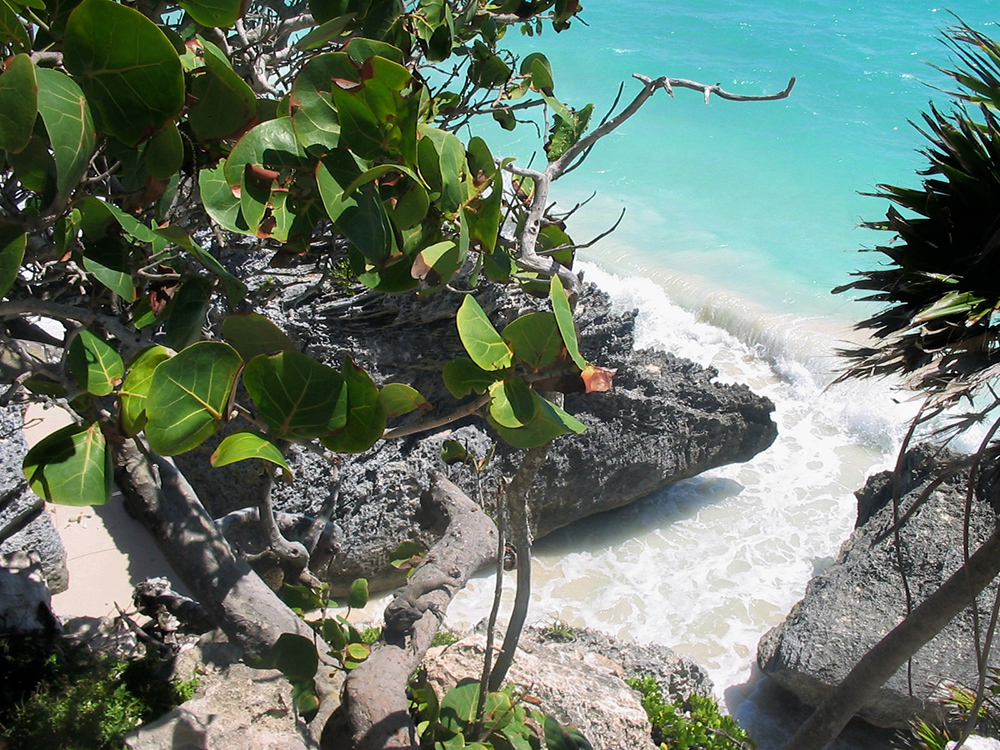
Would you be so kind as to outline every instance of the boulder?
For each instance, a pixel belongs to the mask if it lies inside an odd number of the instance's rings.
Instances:
[[[577,308],[582,354],[595,364],[618,369],[612,393],[567,394],[564,408],[589,426],[585,434],[564,436],[554,441],[529,499],[536,538],[589,515],[624,506],[669,484],[722,465],[748,460],[774,442],[777,429],[770,416],[774,405],[743,386],[718,384],[715,371],[658,351],[633,351],[635,312],[613,311],[608,295],[588,285]],[[435,471],[441,471],[440,446],[445,439],[459,440],[475,455],[484,456],[496,439],[482,419],[470,417],[433,432],[380,443],[362,455],[344,457],[339,466],[314,453],[292,447],[290,461],[296,476],[295,485],[275,487],[274,504],[285,512],[314,517],[336,486],[339,490],[332,517],[340,541],[314,562],[314,569],[333,583],[335,593],[359,575],[368,575],[373,591],[400,585],[398,574],[387,564],[390,552],[408,538],[428,546],[433,537],[433,522],[421,500]],[[291,284],[270,311],[303,350],[336,366],[348,353],[367,368],[378,383],[401,382],[412,384],[435,406],[434,414],[447,414],[459,404],[445,388],[439,374],[444,362],[464,354],[454,322],[461,295],[440,293],[423,300],[411,296],[363,295],[344,301],[322,291],[318,277]],[[247,505],[248,490],[259,480],[247,465],[207,471],[207,458],[216,442],[210,442],[199,452],[176,458],[216,517]],[[513,475],[522,452],[500,446],[485,473],[478,475],[465,464],[448,467],[449,479],[490,508],[495,501],[499,478]],[[547,308],[549,302],[491,287],[475,294],[499,329],[524,311]]]
[[[888,471],[871,478],[858,494],[861,525],[850,535],[834,564],[809,583],[805,596],[792,610],[784,622],[763,636],[758,648],[758,663],[763,671],[805,703],[817,706],[868,650],[905,617],[906,604],[893,533],[892,478]],[[936,686],[945,681],[975,686],[978,674],[973,636],[973,615],[971,606],[915,655],[912,661],[912,696],[909,690],[906,666],[900,669],[859,712],[860,717],[880,727],[905,727],[915,716],[935,720],[940,707],[930,700]],[[961,471],[946,478],[914,511],[900,531],[902,567],[916,606],[963,563],[963,522],[968,474]],[[931,447],[920,447],[908,453],[900,483],[900,514],[911,510],[940,468],[944,456]],[[973,551],[997,525],[997,490],[992,475],[980,482],[971,510],[969,529]],[[978,598],[978,616],[984,628],[1000,586],[996,581]],[[995,639],[992,652],[1000,654],[1000,639]]]
[[[0,555],[0,634],[51,634],[59,630],[59,623],[51,608],[51,596],[42,575],[41,565],[37,558],[19,550],[8,555]]]
[[[61,593],[68,588],[69,576],[66,564],[66,551],[50,516],[45,510],[44,501],[28,489],[21,467],[27,448],[23,435],[22,409],[18,406],[0,407],[0,555],[21,551],[33,554],[40,560],[41,570],[51,593]]]
[[[508,675],[508,683],[514,683],[518,695],[524,696],[530,707],[550,714],[562,724],[577,727],[596,750],[615,750],[622,748],[653,750],[651,727],[638,695],[622,681],[620,667],[596,653],[582,650],[566,652],[526,639],[519,647]],[[481,673],[486,636],[475,634],[449,646],[432,649],[423,663],[428,682],[440,699],[461,680]]]

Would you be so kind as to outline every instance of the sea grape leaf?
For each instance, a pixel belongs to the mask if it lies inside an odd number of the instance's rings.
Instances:
[[[414,278],[424,281],[428,287],[437,288],[449,283],[460,269],[465,259],[460,251],[460,246],[451,240],[445,240],[423,249],[412,263],[411,274]]]
[[[242,14],[242,0],[181,0],[179,4],[198,24],[208,27],[231,27]]]
[[[559,276],[554,274],[550,283],[550,298],[557,323],[568,353],[576,365],[582,370],[586,367],[587,362],[580,353],[575,323],[566,292]]]
[[[342,392],[344,383],[343,378],[336,370],[296,351],[283,351],[276,354],[255,356],[247,365],[243,377],[244,384],[260,414],[277,435],[289,439],[310,439],[330,433],[336,426],[338,402],[345,397]]]
[[[134,302],[136,298],[135,286],[128,265],[128,256],[125,245],[119,238],[106,237],[92,243],[88,243],[84,251],[84,268],[100,282],[128,303]]]
[[[5,37],[11,39],[17,51],[22,52],[30,52],[31,40],[27,30],[14,9],[4,0],[0,0],[0,39]]]
[[[474,719],[479,698],[479,681],[472,678],[465,678],[446,693],[440,704],[440,723],[450,732],[457,734],[462,734],[466,728],[470,726]]]
[[[144,165],[146,170],[152,177],[160,179],[168,179],[181,169],[184,159],[184,145],[179,131],[175,123],[169,122],[149,139],[144,152]]]
[[[232,137],[247,127],[257,115],[257,100],[253,91],[233,69],[229,61],[218,47],[204,39],[198,38],[203,50],[205,66],[196,70],[192,75],[190,94],[197,100],[189,108],[189,122],[196,138],[201,141],[219,140]]]
[[[349,589],[348,598],[348,606],[352,608],[359,609],[363,608],[367,605],[369,596],[369,590],[368,581],[363,578],[357,578],[352,583]]]
[[[341,372],[347,388],[347,418],[344,427],[338,431],[320,439],[325,446],[337,452],[348,453],[360,453],[371,447],[384,433],[386,421],[386,411],[379,398],[379,391],[366,371],[359,367],[349,357],[345,359]]]
[[[240,354],[247,363],[258,355],[295,350],[295,345],[285,333],[266,317],[257,313],[250,312],[230,315],[222,323],[223,336]]]
[[[489,415],[496,424],[509,428],[520,428],[530,423],[538,409],[533,392],[520,378],[512,377],[495,383],[490,387],[489,392],[492,398],[489,408]]]
[[[533,370],[539,370],[555,363],[563,349],[563,340],[554,314],[546,312],[533,312],[518,318],[504,328],[503,337],[510,346],[516,358]]]
[[[397,383],[391,383],[384,386],[380,392],[380,399],[387,416],[391,417],[402,416],[415,410],[428,411],[433,408],[424,396],[415,389],[408,385]]]
[[[156,345],[139,352],[128,365],[126,375],[119,392],[121,399],[120,421],[124,432],[130,436],[136,436],[146,425],[146,403],[154,372],[158,365],[169,359],[171,355],[164,347]]]
[[[27,235],[23,232],[18,232],[11,238],[8,233],[4,232],[0,234],[0,299],[8,293],[16,280],[25,254]]]
[[[27,146],[32,134],[38,112],[38,88],[35,72],[35,67],[28,55],[18,54],[12,58],[5,71],[0,77],[0,149],[18,153]]]
[[[236,379],[242,365],[242,360],[236,350],[223,342],[203,341],[191,345],[172,358],[159,364],[154,371],[146,404],[147,421],[145,433],[153,450],[162,455],[171,456],[193,449],[213,434],[227,418],[229,405]]]
[[[157,26],[138,11],[112,0],[83,0],[72,12],[67,23],[63,54],[64,64],[87,95],[87,100],[94,109],[100,129],[132,147],[171,121],[180,113],[185,101],[185,83],[180,59],[171,42]]]
[[[264,666],[268,668],[277,669],[293,682],[313,679],[319,666],[319,662],[316,647],[312,640],[303,636],[292,633],[282,633],[269,652],[264,661]]]
[[[474,363],[484,370],[497,370],[509,367],[512,363],[512,354],[511,349],[494,327],[480,305],[472,295],[467,295],[457,313],[456,322],[460,339],[466,351]]]
[[[166,345],[172,349],[180,350],[200,339],[205,322],[212,290],[212,282],[201,276],[192,276],[181,285],[169,303],[166,331]]]
[[[292,699],[297,713],[301,720],[307,723],[311,722],[318,713],[321,703],[316,691],[315,681],[316,680],[297,681],[292,683]]]
[[[240,138],[225,163],[224,173],[230,186],[234,190],[241,189],[247,165],[264,167],[268,169],[297,168],[311,167],[314,160],[308,157],[296,138],[291,118],[287,117],[280,117],[260,123]]]
[[[68,363],[75,379],[84,390],[96,396],[105,396],[111,394],[124,376],[124,363],[118,352],[99,337],[84,329],[79,332],[70,345],[68,353]]]
[[[194,241],[188,233],[179,227],[169,225],[152,230],[155,236],[164,239],[181,247],[193,256],[208,271],[217,277],[220,281],[228,303],[233,306],[243,300],[248,292],[246,285],[232,274],[207,250]]]
[[[299,50],[306,51],[318,48],[343,35],[355,18],[355,14],[348,14],[343,16],[333,18],[325,22],[294,43],[294,47]]]
[[[456,398],[462,398],[474,392],[482,394],[486,393],[490,386],[499,379],[502,375],[496,371],[486,371],[470,359],[462,357],[449,361],[443,369],[442,376],[446,386],[451,394]]]
[[[613,388],[613,377],[617,372],[617,368],[607,368],[601,367],[588,363],[581,373],[581,378],[584,382],[585,392],[589,393],[594,392],[610,392]]]
[[[458,211],[464,201],[463,188],[466,170],[465,149],[460,140],[452,134],[427,125],[419,126],[420,140],[418,144],[419,166],[421,175],[433,189],[439,190],[438,206],[447,214],[453,214]]]
[[[249,229],[244,220],[241,224],[241,208],[239,195],[235,195],[225,175],[225,158],[213,168],[204,168],[199,171],[198,179],[199,191],[202,204],[211,218],[222,227],[231,231],[245,234]]]
[[[532,392],[537,408],[534,417],[521,428],[510,428],[498,423],[489,413],[487,419],[504,441],[517,448],[530,448],[542,445],[557,437],[570,432],[579,434],[586,430],[586,425],[554,404]]]
[[[237,462],[250,459],[257,459],[267,461],[281,467],[290,481],[294,476],[281,451],[276,445],[259,433],[248,431],[242,431],[227,436],[210,456],[210,464],[214,467],[221,467]]]
[[[359,74],[356,66],[345,52],[334,52],[319,55],[308,61],[296,77],[293,84],[289,100],[292,120],[297,138],[304,148],[321,152],[337,147],[339,143],[340,124],[332,92],[334,87],[359,81]]]
[[[38,88],[38,108],[51,144],[57,173],[57,189],[61,195],[67,195],[79,181],[88,166],[96,145],[96,132],[87,99],[77,83],[60,71],[47,68],[37,68],[36,73]]]
[[[75,506],[102,505],[110,498],[112,483],[112,472],[105,439],[97,423],[89,423],[81,425],[70,425],[45,437],[28,452],[23,461],[23,471],[29,486],[37,495],[52,503]]]

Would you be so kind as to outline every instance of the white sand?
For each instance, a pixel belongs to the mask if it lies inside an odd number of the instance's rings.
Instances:
[[[53,610],[63,620],[82,616],[99,617],[117,614],[116,603],[125,611],[132,609],[131,596],[133,585],[151,576],[164,576],[173,581],[175,590],[185,593],[156,544],[144,527],[125,513],[120,495],[116,493],[108,504],[92,507],[46,506],[66,548],[70,582],[68,590],[53,597]],[[46,409],[33,404],[25,414],[25,437],[30,447],[51,432],[71,422],[69,415],[59,408]]]

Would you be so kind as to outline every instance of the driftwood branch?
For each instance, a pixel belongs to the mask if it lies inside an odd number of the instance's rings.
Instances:
[[[343,703],[350,737],[343,737],[339,746],[362,750],[416,748],[418,744],[406,697],[406,687],[413,670],[419,665],[440,625],[443,614],[453,597],[474,573],[492,561],[496,544],[496,528],[491,519],[457,487],[441,475],[436,475],[429,496],[430,501],[439,508],[448,521],[447,529],[396,599],[421,609],[422,616],[412,622],[409,632],[401,633],[387,626],[369,658],[350,673],[346,681]]]

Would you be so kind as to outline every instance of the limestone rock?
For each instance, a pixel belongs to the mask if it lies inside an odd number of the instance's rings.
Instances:
[[[554,716],[560,723],[577,727],[590,742],[595,750],[605,750],[653,748],[650,725],[637,693],[629,688],[619,676],[620,668],[602,656],[586,651],[564,653],[528,640],[519,648],[507,679],[525,693],[540,701],[539,709]],[[486,637],[476,634],[449,646],[432,649],[424,662],[429,681],[440,699],[461,679],[480,675]]]
[[[42,576],[41,565],[37,558],[21,551],[0,556],[0,634],[50,634],[58,629],[59,624],[51,610],[51,595]]]
[[[274,670],[256,670],[237,662],[217,670],[207,669],[200,682],[195,697],[156,721],[139,728],[126,737],[125,747],[131,750],[215,750],[219,748],[251,748],[255,750],[315,750],[319,746],[296,718],[291,695],[291,685],[281,673]]]
[[[858,495],[861,521],[867,519],[845,542],[835,563],[809,583],[804,599],[795,606],[783,623],[766,634],[759,644],[758,662],[762,670],[808,705],[817,705],[871,647],[905,616],[905,602],[894,539],[890,531],[893,524],[891,476],[886,472],[871,478]],[[933,718],[939,708],[929,700],[934,688],[944,680],[975,686],[977,677],[971,607],[959,616],[914,656],[912,678],[915,697],[909,696],[906,666],[902,667],[861,710],[860,717],[879,726],[902,727],[915,716]],[[961,473],[943,482],[901,529],[903,568],[916,604],[923,600],[962,564],[962,537],[967,474]],[[914,503],[933,473],[935,451],[926,447],[910,451],[901,484],[901,514]],[[997,527],[997,511],[990,500],[999,494],[992,482],[982,481],[973,506],[970,529],[973,549]],[[994,582],[978,599],[980,623],[987,623],[1000,584]],[[1000,649],[1000,638],[992,648]]]

